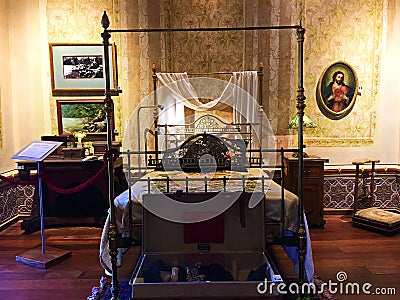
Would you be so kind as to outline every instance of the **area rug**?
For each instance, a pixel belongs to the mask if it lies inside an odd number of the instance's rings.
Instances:
[[[97,287],[93,287],[91,296],[87,297],[87,300],[108,300],[112,299],[112,286],[111,282],[107,281],[105,277],[100,278],[100,285]],[[119,281],[120,293],[119,291],[118,299],[123,300],[127,300],[131,299],[132,292],[131,285],[129,285],[129,281]]]
[[[327,284],[323,285],[325,283],[323,279],[322,278],[318,276],[314,276],[314,282],[319,291],[321,291],[321,287],[323,286],[323,291],[316,296],[314,297],[317,297],[313,299],[328,300],[337,300],[337,298],[335,295],[331,294],[327,286]]]
[[[111,282],[107,281],[105,277],[100,278],[100,286],[92,288],[92,295],[86,298],[88,300],[112,300],[112,287]],[[120,281],[119,284],[120,290],[118,298],[120,300],[130,300],[132,293],[131,285],[129,285],[129,281]],[[323,289],[323,292],[311,297],[306,297],[302,299],[319,300],[337,300],[336,296],[330,293],[327,287]],[[324,282],[319,276],[314,276],[314,282],[318,289],[318,291]]]

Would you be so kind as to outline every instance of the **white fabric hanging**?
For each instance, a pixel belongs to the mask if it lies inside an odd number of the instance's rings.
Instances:
[[[164,110],[159,115],[159,124],[178,125],[185,125],[184,106],[196,111],[221,110],[228,106],[232,107],[234,123],[249,123],[253,124],[254,133],[258,136],[260,132],[260,126],[255,124],[260,124],[259,105],[256,99],[258,98],[258,75],[257,71],[247,71],[243,72],[234,72],[231,77],[228,83],[222,80],[208,77],[194,77],[189,79],[187,73],[156,73],[161,85],[156,91],[157,95],[158,103],[164,106]],[[222,91],[218,97],[214,99],[206,93],[216,86],[220,87]],[[167,140],[163,132],[159,132],[160,143]],[[209,102],[203,103],[199,100],[201,98],[211,99]],[[173,127],[168,127],[169,133],[175,133]],[[195,87],[199,88],[198,93]],[[259,139],[265,139],[260,136]],[[255,143],[254,139],[251,144]]]
[[[158,103],[164,106],[167,110],[179,104],[180,104],[196,111],[205,111],[213,109],[218,109],[218,106],[222,104],[231,106],[234,111],[234,123],[253,123],[257,121],[259,107],[256,100],[258,97],[258,75],[257,71],[247,71],[243,72],[234,72],[225,88],[219,97],[206,103],[202,103],[199,99],[198,95],[191,82],[193,80],[210,80],[210,78],[199,78],[189,79],[187,73],[158,73],[156,74],[160,82],[167,89],[161,89],[157,90]],[[168,113],[168,119],[179,120],[183,119],[183,116],[177,115],[174,117]],[[184,113],[180,110],[172,109],[178,113]],[[160,124],[162,119],[160,115]]]
[[[259,105],[256,99],[258,99],[258,73],[255,71],[246,71],[244,72],[234,72],[232,77],[230,81],[233,85],[239,87],[234,89],[233,98],[232,96],[233,105],[234,123],[253,123],[258,122],[259,114]]]

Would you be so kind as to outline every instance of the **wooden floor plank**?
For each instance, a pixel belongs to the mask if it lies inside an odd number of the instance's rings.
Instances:
[[[336,277],[339,272],[345,272],[347,276],[347,280],[342,283],[372,283],[372,291],[376,288],[395,288],[398,295],[352,295],[344,294],[336,295],[338,299],[399,299],[400,289],[400,275],[396,271],[400,265],[400,234],[390,237],[370,231],[354,228],[351,223],[351,216],[341,216],[329,215],[324,217],[327,222],[324,230],[310,230],[310,234],[313,247],[313,256],[316,274],[320,276],[325,282],[331,281],[335,283],[339,283]]]

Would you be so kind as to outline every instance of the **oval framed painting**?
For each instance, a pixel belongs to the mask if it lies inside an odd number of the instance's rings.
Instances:
[[[324,115],[329,118],[335,120],[341,119],[349,114],[353,108],[356,100],[358,88],[358,78],[353,68],[345,62],[339,61],[327,67],[322,74],[318,82],[316,93],[316,100],[319,108]]]

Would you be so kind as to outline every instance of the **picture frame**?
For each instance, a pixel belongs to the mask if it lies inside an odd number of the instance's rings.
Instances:
[[[58,131],[59,135],[73,135],[74,132],[86,132],[86,139],[95,140],[107,140],[107,122],[104,101],[100,99],[68,100],[62,100],[56,100],[57,112]],[[111,121],[111,132],[114,133],[114,115],[112,110]]]
[[[51,79],[52,96],[102,96],[105,92],[104,46],[102,44],[49,43]],[[118,95],[117,71],[116,56],[116,48],[115,44],[110,44],[109,49],[110,83],[110,91],[112,95]]]
[[[328,66],[322,73],[317,85],[316,94],[316,101],[321,112],[327,117],[333,120],[338,120],[343,118],[351,112],[356,102],[357,95],[360,95],[359,90],[358,78],[355,71],[351,65],[342,61],[338,61]]]

